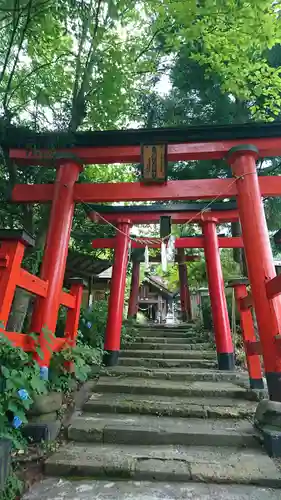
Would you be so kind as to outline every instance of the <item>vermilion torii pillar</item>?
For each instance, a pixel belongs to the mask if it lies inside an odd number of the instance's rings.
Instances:
[[[48,293],[46,297],[37,297],[35,304],[31,324],[31,331],[40,334],[40,345],[43,355],[43,359],[39,358],[37,360],[40,366],[48,368],[51,354],[44,330],[45,328],[53,333],[55,332],[60,302],[60,296],[63,285],[65,268],[68,252],[68,248],[75,204],[74,199],[74,187],[82,167],[76,162],[68,158],[59,160],[55,184],[49,224],[41,270],[40,277],[44,280],[48,282]]]
[[[114,261],[112,273],[110,292],[108,311],[107,323],[105,335],[104,350],[106,351],[104,355],[104,364],[107,366],[113,366],[117,364],[119,355],[120,347],[123,312],[125,289],[128,258],[129,234],[131,223],[129,219],[120,219],[117,223],[116,240],[114,256]]]
[[[179,275],[180,293],[181,311],[182,321],[189,321],[192,319],[191,310],[191,303],[190,292],[189,288],[188,281],[187,269],[185,259],[184,249],[180,248],[177,250],[178,258],[178,271]]]
[[[221,370],[234,370],[235,366],[234,352],[226,300],[222,270],[219,251],[218,236],[216,230],[217,219],[209,219],[201,224],[204,237],[204,245],[208,282],[214,328],[217,352],[218,368]]]
[[[276,338],[281,330],[281,306],[280,297],[270,298],[267,293],[266,283],[276,276],[271,247],[264,212],[256,167],[256,161],[259,155],[258,149],[251,145],[241,145],[230,149],[228,156],[228,161],[231,166],[233,174],[236,178],[237,200],[239,211],[242,233],[249,277],[261,344],[264,361],[264,366],[270,399],[281,402],[281,359]]]
[[[253,319],[251,310],[249,307],[245,308],[241,302],[248,296],[247,289],[249,282],[247,279],[236,279],[229,282],[228,286],[233,287],[237,306],[240,316],[240,322],[248,370],[250,387],[256,390],[260,390],[264,389],[263,379],[259,354],[250,353],[249,348],[251,344],[256,344],[257,339],[256,338]]]

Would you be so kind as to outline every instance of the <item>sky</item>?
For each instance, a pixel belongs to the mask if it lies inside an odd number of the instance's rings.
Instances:
[[[169,74],[164,74],[166,75],[162,75],[160,81],[156,84],[155,88],[158,93],[162,96],[167,95],[171,89],[172,86],[171,83],[170,79]]]

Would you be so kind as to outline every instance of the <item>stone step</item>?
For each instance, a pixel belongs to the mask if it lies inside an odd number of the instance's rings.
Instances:
[[[198,340],[196,337],[190,337],[186,338],[180,337],[171,337],[173,338],[165,337],[148,337],[142,336],[136,338],[136,342],[141,343],[139,342],[143,343],[166,344],[183,344],[192,346],[195,345],[201,346],[204,345],[210,345],[207,342]]]
[[[190,351],[174,350],[171,352],[164,350],[136,350],[133,349],[129,350],[124,350],[120,352],[120,358],[133,357],[140,358],[138,357],[149,358],[155,358],[159,359],[163,358],[168,359],[166,358],[173,359],[193,359],[212,360],[216,360],[216,353],[213,351]]]
[[[246,420],[189,419],[183,418],[161,417],[150,415],[129,415],[97,414],[83,413],[72,418],[68,433],[68,439],[79,442],[91,442],[107,444],[160,445],[178,444],[190,446],[211,446],[256,447],[260,447],[260,439],[252,424]]]
[[[224,500],[280,500],[280,489],[274,489],[248,485],[214,484],[210,484],[186,482],[179,483],[171,482],[126,481],[116,481],[83,479],[73,481],[65,479],[51,478],[47,478],[33,485],[29,491],[24,495],[23,500],[50,500],[52,499],[63,500],[62,494],[68,500],[157,500]]]
[[[139,333],[140,336],[151,337],[174,338],[185,338],[185,339],[198,337],[194,331],[185,332],[183,331],[166,331],[154,329],[152,330],[140,330]]]
[[[230,418],[241,419],[250,419],[254,416],[257,406],[257,402],[240,399],[232,400],[234,399],[223,397],[203,397],[199,396],[185,397],[173,397],[160,395],[145,395],[122,393],[115,394],[109,393],[93,393],[83,407],[84,412],[114,413],[152,415],[180,417],[207,418],[221,418],[226,419]]]
[[[150,378],[176,380],[181,380],[200,381],[204,380],[215,381],[223,381],[236,382],[247,386],[248,380],[248,376],[245,372],[213,370],[209,369],[171,368],[167,372],[167,368],[152,368],[129,366],[116,366],[109,368],[105,368],[102,373],[103,375],[112,376],[128,376]]]
[[[186,396],[217,397],[230,397],[257,401],[259,396],[256,392],[245,389],[233,383],[221,382],[221,383],[206,381],[197,381],[193,382],[183,381],[180,384],[178,381],[147,378],[120,377],[116,378],[108,377],[101,377],[94,388],[94,392],[126,393],[135,394],[150,394],[170,396],[172,400],[173,396]]]
[[[167,330],[178,331],[176,330],[182,331],[180,330],[194,329],[195,325],[193,322],[189,322],[191,323],[186,323],[179,325],[162,325],[155,323],[156,324],[142,325],[144,326],[139,325],[137,326],[139,330],[155,329],[160,330]]]
[[[153,446],[142,445],[138,446],[127,445],[81,444],[69,443],[63,446],[45,462],[45,473],[55,477],[59,476],[86,477],[113,479],[128,479],[136,481],[142,480],[147,481],[163,481],[188,482],[186,481],[235,484],[250,484],[275,488],[281,488],[281,472],[270,458],[260,449],[243,450],[231,447],[208,447],[171,445]]]
[[[156,367],[171,368],[175,367],[204,368],[217,368],[217,361],[210,361],[199,359],[171,359],[171,357],[168,359],[160,358],[145,358],[137,357],[139,358],[129,357],[119,358],[118,364],[121,366],[150,367]]]
[[[196,344],[178,343],[171,343],[167,344],[165,343],[149,342],[143,343],[145,342],[136,342],[131,345],[126,346],[126,351],[137,350],[169,350],[178,351],[176,350],[187,351],[202,351],[210,349],[211,347],[209,343]]]

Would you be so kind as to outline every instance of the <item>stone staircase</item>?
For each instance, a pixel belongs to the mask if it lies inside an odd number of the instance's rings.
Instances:
[[[131,487],[124,486],[128,496],[118,496],[116,492],[110,496],[97,495],[97,484],[104,488],[105,482],[95,483],[95,497],[103,499],[112,498],[164,499],[201,498],[183,493],[183,488],[203,488],[198,483],[208,483],[211,489],[216,489],[213,496],[201,496],[205,498],[221,498],[218,484],[227,483],[227,498],[280,498],[281,492],[269,496],[270,491],[263,488],[281,488],[281,471],[275,463],[263,450],[259,434],[253,429],[252,420],[260,395],[247,387],[247,375],[236,372],[219,372],[216,368],[216,353],[206,342],[198,343],[191,328],[187,324],[184,328],[152,327],[140,328],[140,334],[136,342],[121,353],[119,365],[104,371],[98,382],[93,387],[93,392],[81,411],[73,416],[68,432],[69,441],[46,461],[46,475],[60,477],[90,478],[97,480],[105,480],[116,488],[116,480],[130,481]],[[240,489],[242,485],[253,485],[263,487],[261,496],[254,496],[253,490],[258,492],[259,488],[252,488],[243,496],[231,496],[232,487]],[[160,496],[137,496],[137,487],[147,491],[147,480],[151,482],[151,491],[161,490]],[[174,497],[163,494],[164,488],[174,492]],[[75,494],[74,499],[89,498]]]

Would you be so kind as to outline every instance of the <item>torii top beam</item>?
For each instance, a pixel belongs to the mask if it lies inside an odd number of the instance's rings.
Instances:
[[[205,203],[188,204],[184,203],[180,204],[163,205],[159,204],[127,206],[92,205],[86,208],[87,215],[93,222],[104,223],[108,221],[115,224],[119,219],[125,216],[135,225],[142,224],[156,224],[160,222],[160,217],[167,216],[171,218],[171,224],[181,224],[186,222],[190,219],[194,222],[205,220],[209,217],[217,219],[218,222],[233,222],[239,219],[238,211],[235,202],[228,203],[214,203],[209,209]],[[205,213],[203,216],[201,212]],[[98,215],[101,214],[102,218]]]
[[[224,159],[231,148],[241,145],[252,145],[257,148],[261,157],[281,156],[281,123],[262,124],[252,123],[241,125],[173,128],[163,129],[93,132],[61,133],[56,132],[50,133],[36,134],[21,129],[19,135],[14,128],[5,130],[6,135],[1,146],[10,149],[10,157],[20,164],[48,165],[54,168],[64,161],[74,161],[84,164],[101,163],[139,163],[141,159],[141,144],[168,144],[168,160],[172,162],[183,160]],[[136,201],[193,200],[234,198],[237,194],[235,178],[223,179],[218,178],[169,182],[161,185],[145,185],[138,182],[131,183],[75,184],[73,198],[75,203],[84,202],[92,203]],[[53,200],[54,184],[36,185],[16,185],[12,194],[12,200],[19,203],[45,203]],[[281,176],[261,177],[259,183],[262,196],[281,196]]]
[[[241,125],[204,126],[155,129],[121,130],[117,131],[62,133],[56,132],[35,134],[28,130],[20,129],[6,130],[6,135],[2,142],[2,147],[10,148],[10,157],[19,163],[31,165],[55,165],[55,157],[59,154],[70,151],[78,157],[82,164],[137,163],[141,162],[141,144],[168,144],[168,161],[223,159],[231,148],[244,144],[252,144],[258,149],[261,157],[268,157],[281,156],[281,124],[276,122],[264,124],[252,123]]]

